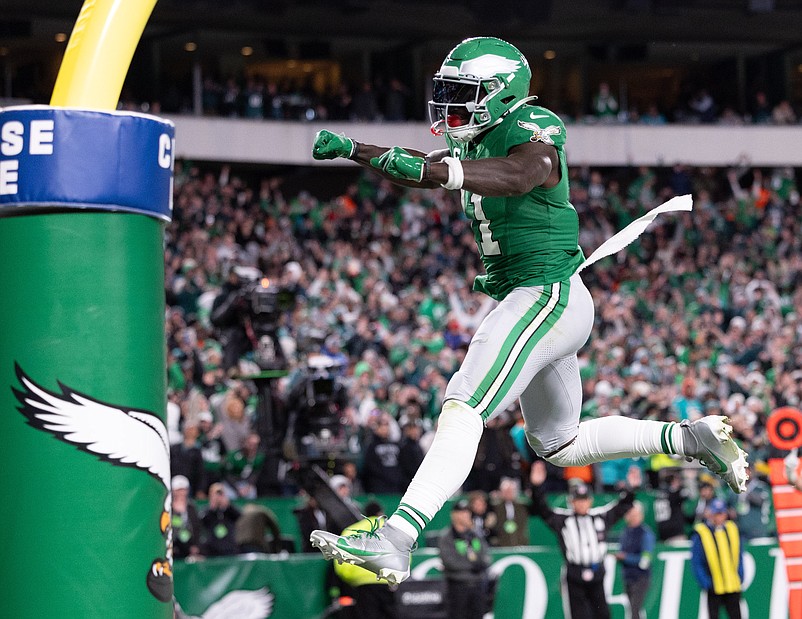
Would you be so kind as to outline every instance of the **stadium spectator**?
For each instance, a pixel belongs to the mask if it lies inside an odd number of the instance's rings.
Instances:
[[[665,115],[661,112],[656,104],[652,103],[647,107],[647,111],[641,115],[639,121],[641,124],[652,125],[665,125],[667,122]]]
[[[360,506],[356,504],[354,497],[353,488],[350,480],[344,475],[339,474],[331,476],[329,481],[329,485],[343,502],[356,508],[356,510],[361,512],[362,510]]]
[[[704,88],[700,88],[693,96],[687,105],[691,111],[691,118],[700,123],[712,123],[716,120],[717,108],[715,101],[709,91]]]
[[[491,508],[494,518],[495,524],[488,540],[491,546],[507,547],[529,545],[529,508],[519,501],[520,485],[519,479],[503,478],[500,484],[497,496],[493,502]]]
[[[712,476],[706,473],[702,473],[697,477],[698,489],[698,494],[696,504],[693,511],[692,522],[695,524],[703,521],[706,517],[706,511],[709,505],[714,499],[718,498],[719,485],[717,480]]]
[[[226,450],[221,437],[222,431],[222,425],[214,422],[214,418],[211,412],[207,410],[200,413],[198,417],[198,427],[199,431],[198,444],[202,457],[206,484],[209,485],[222,480],[222,469],[226,454]]]
[[[772,109],[772,123],[778,125],[791,125],[797,123],[797,116],[792,105],[787,99],[783,99]]]
[[[376,121],[380,116],[378,98],[370,81],[364,80],[359,89],[353,97],[350,108],[351,119],[358,121]]]
[[[329,119],[334,120],[347,120],[351,118],[352,98],[351,91],[347,83],[342,83],[337,87],[335,96],[327,104]]]
[[[175,475],[171,481],[172,505],[171,510],[172,514],[171,518],[173,541],[173,556],[177,559],[201,556],[201,546],[202,524],[196,507],[190,496],[190,482],[184,475]]]
[[[242,447],[246,438],[251,430],[251,425],[245,413],[245,403],[238,392],[232,388],[226,394],[221,405],[223,412],[221,423],[221,431],[220,436],[226,451],[228,453],[238,450]]]
[[[404,476],[400,460],[400,446],[398,442],[391,439],[390,434],[391,419],[388,413],[382,412],[374,416],[370,428],[372,436],[365,451],[361,475],[363,486],[368,493],[398,493],[404,490]]]
[[[384,119],[388,121],[402,121],[407,120],[407,104],[410,94],[408,87],[399,79],[395,77],[390,79],[388,86],[384,94]]]
[[[423,425],[419,416],[415,414],[408,414],[401,418],[399,423],[402,430],[402,437],[399,447],[399,463],[401,467],[403,478],[403,488],[409,484],[423,459],[424,454],[419,442],[422,435]]]
[[[351,486],[352,495],[360,495],[364,494],[364,489],[358,474],[358,469],[355,462],[348,460],[342,463],[342,475],[347,479]]]
[[[597,92],[593,97],[592,106],[592,111],[596,119],[605,122],[617,121],[619,109],[619,105],[616,99],[610,89],[609,83],[605,82],[600,82]]]
[[[221,115],[227,117],[236,117],[240,115],[240,97],[241,95],[240,88],[235,79],[231,77],[227,79],[222,93],[220,109]]]
[[[302,505],[296,508],[293,512],[297,520],[300,531],[301,547],[301,552],[307,553],[315,551],[310,542],[310,534],[316,529],[331,530],[328,515],[319,505],[314,497],[302,491],[302,495],[305,499]]]
[[[227,491],[232,498],[254,499],[257,495],[257,491],[265,463],[265,454],[260,448],[260,436],[252,431],[244,440],[242,448],[229,453],[226,458],[223,470],[223,478]]]
[[[751,108],[751,119],[753,124],[767,124],[771,122],[772,118],[772,108],[767,96],[763,90],[759,90],[754,93],[754,97]]]
[[[693,421],[703,416],[704,412],[702,403],[696,396],[697,385],[694,377],[685,377],[680,386],[680,394],[672,402],[672,408],[675,413],[677,418],[681,420],[689,420]]]
[[[188,480],[189,484],[189,495],[193,497],[206,498],[207,487],[204,463],[198,440],[199,434],[198,424],[186,422],[183,429],[183,441],[170,447],[171,472]]]
[[[451,525],[439,538],[438,546],[447,588],[447,615],[449,619],[482,619],[488,606],[489,580],[487,569],[490,565],[489,549],[486,541],[473,527],[471,510],[467,500],[462,499],[453,504],[451,512]]]
[[[221,483],[213,483],[209,488],[209,505],[201,517],[204,534],[204,541],[202,547],[204,556],[224,556],[237,554],[238,548],[235,538],[235,525],[240,516],[240,510],[232,505]]]
[[[661,542],[668,543],[684,542],[687,538],[686,529],[687,517],[683,508],[688,497],[688,492],[683,483],[681,473],[677,471],[670,471],[665,476],[665,481],[657,487],[654,497],[653,508],[657,531],[657,537]]]
[[[519,455],[509,431],[512,426],[510,415],[505,411],[488,420],[480,440],[472,468],[462,487],[467,490],[480,490],[486,493],[494,492],[499,486],[502,478],[507,477],[512,478],[518,476]]]
[[[635,501],[630,509],[624,516],[626,526],[619,541],[619,550],[615,556],[621,564],[625,590],[630,606],[630,616],[634,619],[640,619],[645,599],[651,583],[651,566],[655,552],[655,535],[649,526],[644,524],[644,507],[640,501]]]
[[[471,513],[473,526],[478,535],[489,541],[490,537],[495,535],[495,527],[497,523],[497,519],[494,513],[489,509],[488,494],[481,490],[474,490],[469,492],[467,498]]]
[[[265,115],[265,86],[262,80],[254,77],[250,77],[242,94],[244,102],[244,117],[252,119],[262,119]]]

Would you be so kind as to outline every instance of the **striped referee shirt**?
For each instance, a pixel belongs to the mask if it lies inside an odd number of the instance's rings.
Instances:
[[[546,502],[544,493],[535,486],[532,498],[532,513],[541,517],[551,529],[557,533],[559,543],[567,564],[576,566],[596,568],[603,564],[604,557],[607,552],[607,531],[631,508],[635,498],[631,491],[623,491],[620,500],[589,510],[588,515],[577,515],[571,508],[552,508]]]

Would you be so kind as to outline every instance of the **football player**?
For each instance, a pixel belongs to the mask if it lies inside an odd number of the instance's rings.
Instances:
[[[745,454],[730,437],[732,430],[724,417],[710,416],[694,422],[670,423],[611,416],[579,423],[582,389],[576,353],[589,337],[594,317],[594,303],[577,270],[585,259],[578,243],[578,216],[569,199],[565,125],[551,110],[535,105],[529,95],[531,69],[518,48],[495,37],[477,37],[464,40],[450,52],[435,75],[430,110],[433,132],[444,136],[447,148],[429,154],[399,147],[377,147],[323,129],[317,134],[312,151],[314,159],[348,158],[401,185],[461,190],[463,210],[470,221],[486,273],[476,278],[474,288],[500,301],[475,332],[463,363],[448,384],[434,442],[396,510],[381,528],[375,527],[344,537],[321,531],[312,532],[311,541],[328,558],[360,565],[393,583],[409,576],[410,554],[417,537],[452,494],[460,488],[471,469],[485,422],[519,398],[529,442],[538,455],[559,466],[580,466],[609,459],[667,453],[698,459],[725,479],[736,493],[746,489]]]

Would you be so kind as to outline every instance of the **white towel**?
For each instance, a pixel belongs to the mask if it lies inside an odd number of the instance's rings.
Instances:
[[[659,214],[669,212],[692,211],[692,195],[684,195],[675,197],[655,208],[631,223],[607,240],[590,255],[580,266],[577,270],[577,273],[601,259],[616,253],[630,244],[639,237]]]

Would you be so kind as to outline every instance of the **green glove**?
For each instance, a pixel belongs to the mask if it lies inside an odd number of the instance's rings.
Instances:
[[[330,131],[323,129],[316,134],[312,150],[312,155],[314,159],[321,160],[334,159],[339,157],[344,158],[350,158],[354,151],[355,147],[354,141],[346,137],[342,134],[336,134]]]
[[[418,182],[422,182],[425,165],[425,160],[423,157],[413,156],[401,147],[393,147],[377,158],[375,157],[370,160],[371,166],[382,170],[393,177],[405,180],[410,180]]]

